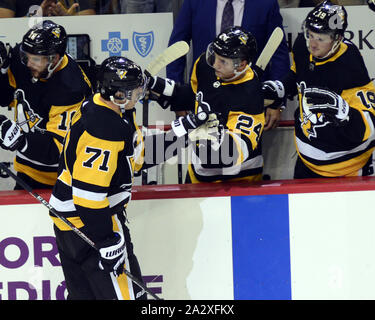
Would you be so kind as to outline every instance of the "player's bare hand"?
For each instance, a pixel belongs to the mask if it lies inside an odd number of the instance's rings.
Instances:
[[[51,6],[55,5],[55,0],[43,0],[40,6],[42,10],[42,15],[45,16],[51,16]]]
[[[277,109],[267,108],[265,114],[265,125],[264,129],[265,131],[276,128],[278,125],[280,121],[281,117],[281,113],[280,109]]]
[[[71,7],[67,9],[59,2],[55,3],[53,3],[50,7],[50,14],[54,16],[69,16],[77,14],[78,8],[79,8],[79,4],[77,3],[72,4],[72,6]]]

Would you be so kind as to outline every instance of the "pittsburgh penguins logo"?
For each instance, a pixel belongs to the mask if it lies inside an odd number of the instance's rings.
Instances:
[[[299,97],[300,113],[300,126],[305,136],[309,139],[317,137],[317,133],[316,129],[325,126],[330,123],[322,113],[312,113],[309,109],[309,105],[306,100],[305,93],[310,91],[311,89],[307,87],[306,83],[303,81],[298,84]]]
[[[127,71],[123,69],[117,69],[116,73],[117,75],[121,80],[124,79],[125,75],[126,77]]]
[[[35,113],[33,109],[30,106],[29,102],[25,98],[25,92],[21,89],[17,89],[14,95],[14,99],[16,103],[16,121],[25,133],[28,133],[29,131],[34,132],[35,128],[36,128],[38,123],[42,121],[42,117]]]
[[[241,42],[245,45],[246,45],[248,40],[248,36],[246,34],[242,34],[238,37]]]
[[[55,27],[57,28],[52,29],[51,33],[57,38],[59,39],[61,34],[61,29],[59,27]]]

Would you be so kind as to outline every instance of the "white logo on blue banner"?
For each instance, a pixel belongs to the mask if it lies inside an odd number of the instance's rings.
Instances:
[[[101,51],[108,51],[110,56],[120,56],[122,53],[122,51],[128,51],[128,39],[124,38],[121,38],[121,32],[117,31],[115,32],[109,32],[108,37],[108,39],[105,39],[101,40]]]
[[[154,35],[153,31],[149,31],[151,32],[143,33],[133,32],[133,38],[132,36],[133,44],[134,46],[139,55],[143,56],[141,57],[146,57],[151,51],[153,47],[154,41]]]

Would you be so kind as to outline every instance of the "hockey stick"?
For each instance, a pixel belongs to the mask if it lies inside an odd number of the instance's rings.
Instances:
[[[157,56],[145,69],[153,76],[154,76],[161,70],[169,64],[179,58],[187,54],[189,50],[189,45],[184,41],[178,41],[165,49],[162,53]]]
[[[42,204],[48,208],[50,212],[63,222],[74,232],[80,237],[89,245],[97,251],[99,251],[99,249],[94,242],[76,227],[71,222],[61,215],[53,208],[51,204],[38,194],[34,192],[32,188],[20,178],[13,173],[7,166],[0,162],[0,167],[30,194]],[[136,284],[144,291],[150,295],[157,300],[162,300],[134,276],[128,271],[124,268],[124,273]]]
[[[189,50],[189,45],[184,41],[178,41],[165,49],[162,53],[157,56],[145,69],[153,76],[154,76],[170,63],[183,56],[187,54]],[[144,99],[143,103],[142,124],[147,130],[148,124],[148,109],[149,103],[148,99]],[[141,171],[142,177],[142,185],[147,185],[148,180],[147,177],[147,169]]]
[[[255,65],[263,71],[265,71],[266,68],[268,64],[275,52],[279,46],[284,36],[284,34],[283,30],[279,27],[278,27],[276,28],[275,28],[267,42],[263,50],[257,60],[255,64]],[[271,100],[265,99],[264,103],[266,107],[267,106],[274,102]]]

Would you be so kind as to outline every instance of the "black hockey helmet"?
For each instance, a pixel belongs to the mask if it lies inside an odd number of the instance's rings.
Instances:
[[[24,35],[21,46],[21,50],[30,54],[48,56],[58,54],[61,56],[63,56],[66,50],[67,44],[67,35],[65,30],[63,26],[57,24],[50,20],[45,20],[41,23],[37,24],[33,27]]]
[[[250,64],[252,63],[256,56],[257,52],[257,45],[255,37],[248,31],[239,26],[235,26],[227,29],[220,33],[215,39],[208,47],[206,56],[209,64],[210,64],[209,60],[210,58],[209,51],[214,52],[219,55],[227,58],[245,60]]]
[[[97,74],[98,84],[98,89],[102,97],[106,100],[112,100],[118,91],[123,92],[128,100],[133,99],[132,94],[134,89],[142,88],[142,96],[144,92],[146,82],[141,67],[129,59],[119,56],[113,56],[104,60],[101,65]],[[137,96],[137,100],[141,98],[141,96]]]
[[[348,25],[348,17],[346,9],[343,6],[334,4],[327,0],[316,6],[313,10],[309,12],[303,24],[303,29],[306,34],[307,29],[313,32],[318,33],[322,33],[331,34],[335,36],[339,35],[343,36],[346,29]]]

